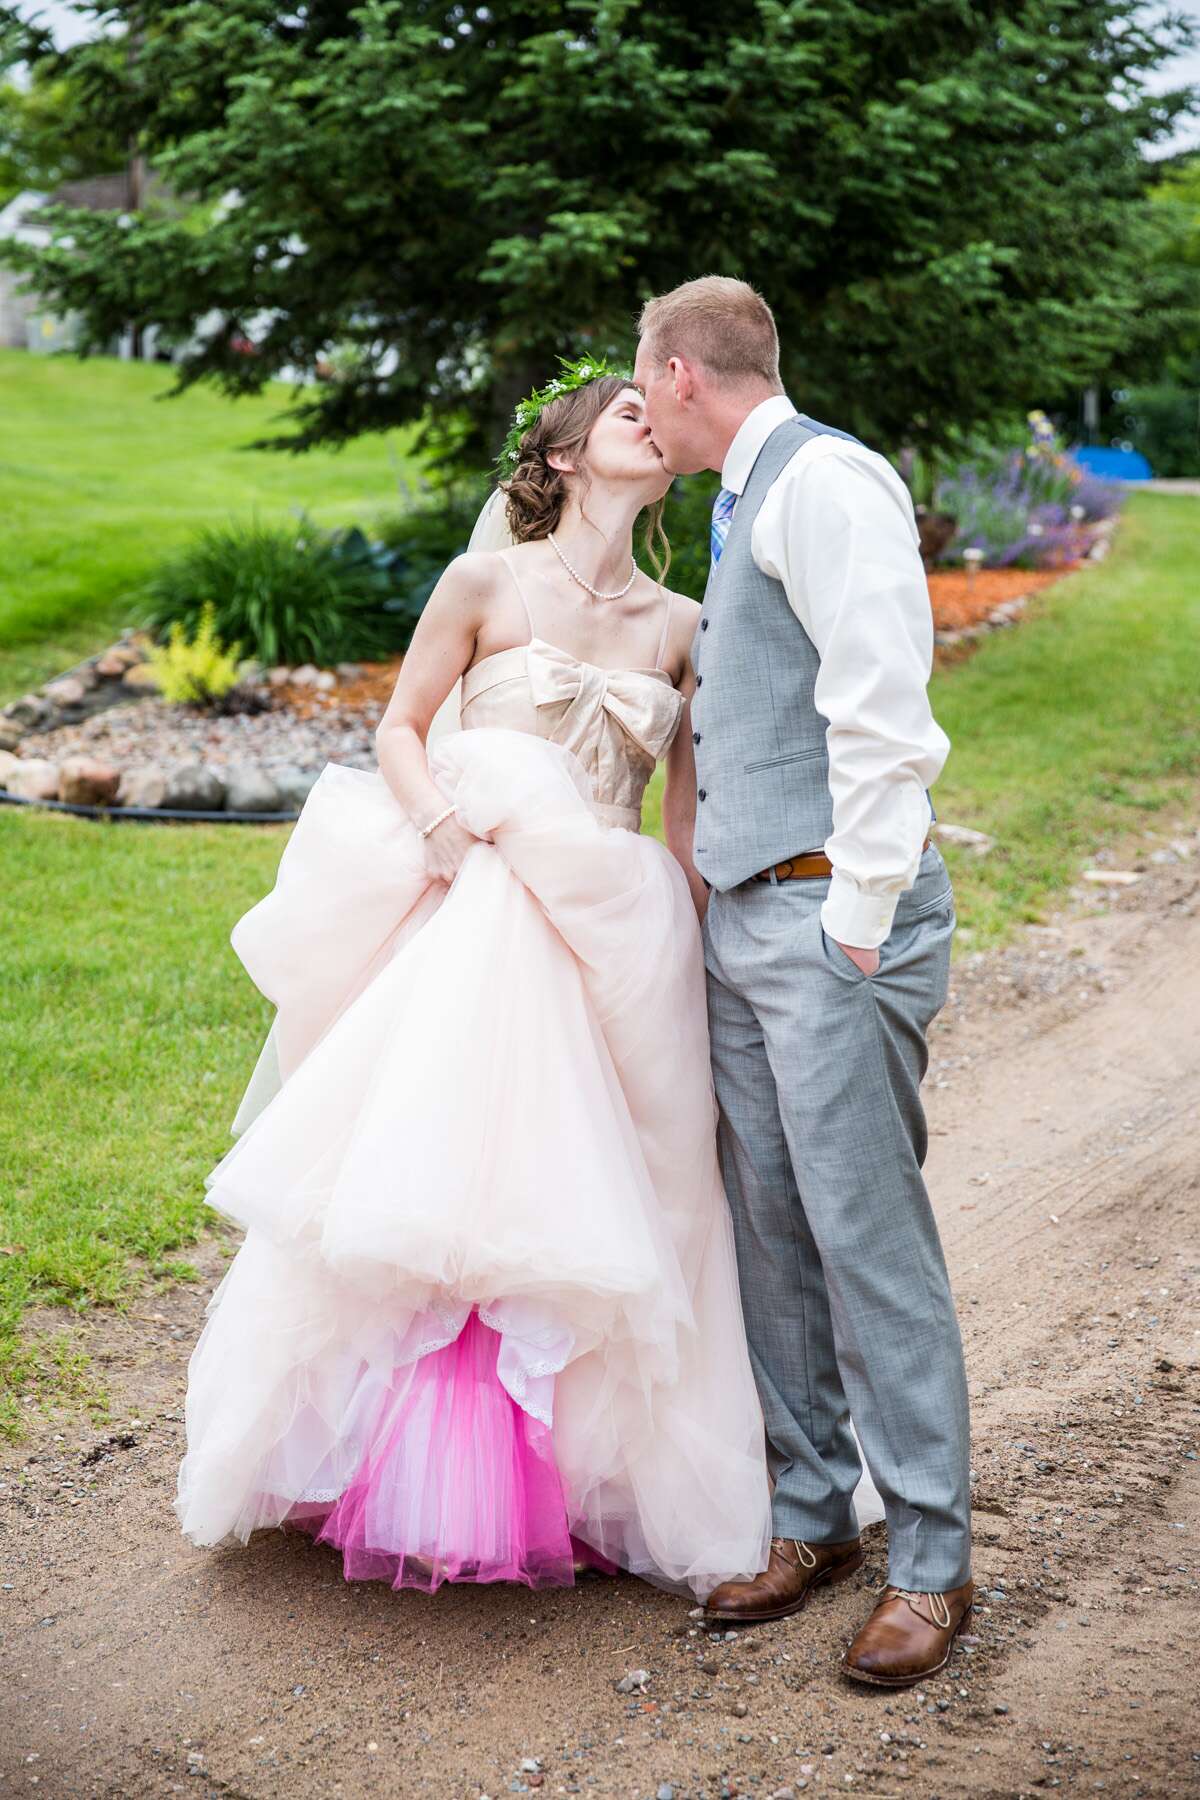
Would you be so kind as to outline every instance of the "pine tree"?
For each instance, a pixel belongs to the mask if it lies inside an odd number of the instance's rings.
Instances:
[[[94,345],[129,323],[156,323],[186,349],[181,381],[211,380],[232,394],[257,389],[283,369],[317,370],[334,348],[335,378],[299,388],[282,441],[296,449],[422,418],[461,462],[487,460],[512,400],[567,352],[629,352],[642,298],[703,272],[740,273],[768,296],[780,321],[788,386],[800,405],[879,444],[935,447],[1107,366],[1138,310],[1144,203],[1139,154],[1188,104],[1186,94],[1148,97],[1145,79],[1188,35],[1181,20],[1145,24],[1141,7],[1115,0],[921,0],[917,3],[576,0],[450,6],[431,0],[306,0],[285,10],[262,0],[119,0],[96,10],[124,24],[127,50],[115,78],[110,46],[82,46],[67,57],[74,95],[94,130],[131,138],[190,211],[57,215],[51,248],[25,257],[43,291],[85,319]]]

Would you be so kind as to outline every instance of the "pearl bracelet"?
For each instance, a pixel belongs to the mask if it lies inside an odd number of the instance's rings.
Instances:
[[[425,839],[442,823],[454,813],[456,807],[452,804],[419,831],[420,838]]]

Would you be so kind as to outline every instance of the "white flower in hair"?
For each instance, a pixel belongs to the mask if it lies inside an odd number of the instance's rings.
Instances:
[[[511,474],[518,464],[522,439],[549,403],[563,395],[575,391],[594,380],[611,376],[627,381],[632,380],[629,371],[610,366],[606,359],[585,357],[574,363],[560,358],[562,373],[518,403],[514,412],[513,421],[498,461],[500,475]]]

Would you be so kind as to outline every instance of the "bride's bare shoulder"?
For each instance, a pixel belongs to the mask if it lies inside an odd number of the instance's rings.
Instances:
[[[467,550],[456,557],[447,565],[440,583],[460,595],[483,590],[491,591],[506,577],[502,553],[495,550]]]
[[[466,551],[453,559],[445,568],[424,610],[435,620],[455,621],[473,625],[492,608],[506,581],[511,582],[505,571],[499,553],[492,551]]]
[[[663,664],[671,673],[677,685],[689,663],[691,650],[701,611],[700,605],[685,594],[670,589],[664,590],[669,597],[670,611],[668,637],[663,656]]]
[[[689,644],[698,623],[702,608],[699,603],[683,593],[673,590],[664,590],[669,600],[671,609],[670,625],[672,642],[684,638]]]
[[[664,593],[671,602],[673,619],[678,615],[687,618],[694,626],[702,609],[699,603],[680,591],[668,589],[663,589]]]

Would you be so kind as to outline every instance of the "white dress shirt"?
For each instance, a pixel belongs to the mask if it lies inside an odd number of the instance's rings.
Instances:
[[[826,722],[833,825],[824,848],[834,869],[820,919],[829,937],[854,947],[877,948],[890,934],[898,896],[914,882],[931,817],[927,793],[944,765],[951,744],[931,714],[927,691],[933,655],[933,622],[912,502],[905,484],[884,457],[862,446],[821,434],[802,445],[773,482],[754,522],[751,546],[754,561],[764,574],[780,580],[792,608],[820,655],[814,703]],[[720,471],[723,486],[740,496],[766,439],[797,410],[784,394],[761,403],[743,420]]]

